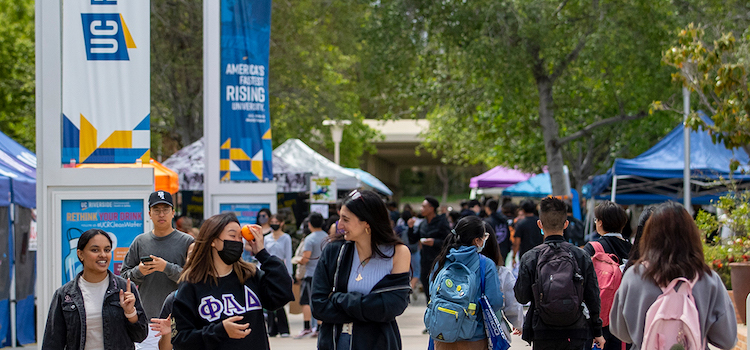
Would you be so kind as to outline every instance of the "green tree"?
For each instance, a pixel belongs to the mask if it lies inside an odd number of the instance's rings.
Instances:
[[[163,154],[168,156],[175,151],[195,141],[203,136],[203,5],[202,1],[188,0],[151,1],[151,111],[152,155],[155,157]],[[166,143],[169,149],[162,149]]]
[[[678,92],[669,82],[669,72],[660,65],[661,52],[667,47],[666,39],[687,11],[679,4],[643,0],[609,1],[560,1],[544,0],[522,1],[405,1],[393,0],[376,3],[368,35],[371,39],[367,73],[372,77],[387,77],[380,86],[382,98],[377,107],[393,116],[427,117],[432,124],[426,136],[428,149],[443,156],[444,162],[502,164],[538,172],[544,163],[549,167],[554,194],[564,192],[563,164],[567,161],[576,184],[580,187],[590,176],[609,166],[614,157],[635,155],[645,150],[674,125],[679,117],[666,113],[648,114],[648,107],[654,99]]]
[[[357,32],[367,19],[369,12],[368,5],[355,1],[334,1],[324,2],[304,0],[300,1],[273,1],[272,16],[269,90],[274,147],[289,138],[298,138],[315,148],[324,148],[333,154],[333,144],[331,140],[329,127],[321,125],[325,119],[351,120],[352,124],[344,128],[344,134],[341,147],[342,166],[359,167],[358,159],[366,148],[373,149],[367,142],[376,136],[373,130],[363,124],[364,117],[361,93],[364,83],[360,78],[360,54],[363,44]]]
[[[709,125],[699,117],[696,111],[691,112],[688,124],[694,129],[701,127],[707,130],[715,143],[721,143],[730,149],[741,147],[750,155],[750,90],[748,86],[748,72],[750,68],[750,26],[745,30],[738,42],[732,32],[724,33],[710,44],[705,41],[705,31],[703,27],[691,23],[678,34],[678,44],[664,53],[663,62],[679,70],[673,74],[673,79],[686,87],[698,96],[698,106],[709,114],[714,124]],[[655,108],[668,109],[679,113],[682,109],[674,108],[669,104],[656,101]],[[734,162],[733,166],[735,170],[740,163]]]
[[[360,79],[358,54],[362,46],[356,33],[368,14],[366,5],[348,1],[323,3],[309,0],[293,1],[272,1],[269,81],[269,99],[274,148],[289,138],[299,138],[315,148],[333,151],[329,128],[321,124],[325,119],[349,119],[353,124],[345,128],[341,151],[342,165],[357,167],[359,157],[367,146],[367,141],[375,137],[375,133],[361,122],[364,118],[360,105]],[[167,146],[163,153],[167,155],[203,136],[203,59],[202,36],[203,8],[202,1],[184,0],[152,1],[151,51],[152,89],[152,148],[158,153],[163,144]]]
[[[35,149],[35,62],[34,2],[26,0],[0,0],[0,130],[32,151]]]

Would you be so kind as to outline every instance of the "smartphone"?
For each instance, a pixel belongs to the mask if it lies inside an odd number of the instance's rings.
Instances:
[[[153,261],[153,258],[149,256],[144,256],[140,258],[140,261],[144,263]]]

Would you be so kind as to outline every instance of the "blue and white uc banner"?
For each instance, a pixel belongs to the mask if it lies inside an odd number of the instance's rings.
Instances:
[[[62,163],[133,163],[140,159],[145,163],[149,161],[150,155],[150,0],[65,0],[63,4],[62,53],[63,60],[62,89],[63,126]]]
[[[221,0],[221,90],[220,177],[221,181],[273,181],[272,166],[272,152],[268,89],[269,44],[270,38],[271,0]]]

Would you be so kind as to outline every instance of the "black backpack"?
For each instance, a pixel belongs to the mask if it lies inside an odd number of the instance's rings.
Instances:
[[[561,327],[567,327],[576,323],[582,315],[583,288],[584,280],[577,262],[571,250],[578,248],[567,242],[543,243],[539,252],[536,270],[536,280],[532,287],[535,300],[535,309],[542,321],[547,325]]]
[[[580,220],[574,217],[570,216],[566,219],[570,222],[568,226],[564,231],[564,237],[566,241],[580,247],[586,243],[585,238],[585,224]]]

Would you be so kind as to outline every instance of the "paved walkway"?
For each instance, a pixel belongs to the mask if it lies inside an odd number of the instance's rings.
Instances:
[[[427,343],[429,336],[421,333],[424,328],[423,317],[425,309],[425,298],[422,293],[416,302],[412,300],[412,302],[402,315],[397,318],[401,334],[403,350],[420,350],[427,349]],[[316,349],[317,339],[313,338],[302,339],[284,338],[276,337],[270,339],[271,350],[301,350]],[[294,315],[288,313],[288,316],[292,335],[297,335],[302,328],[303,320],[302,314]],[[532,348],[517,336],[513,336],[511,349],[516,350],[526,349],[529,350]]]

